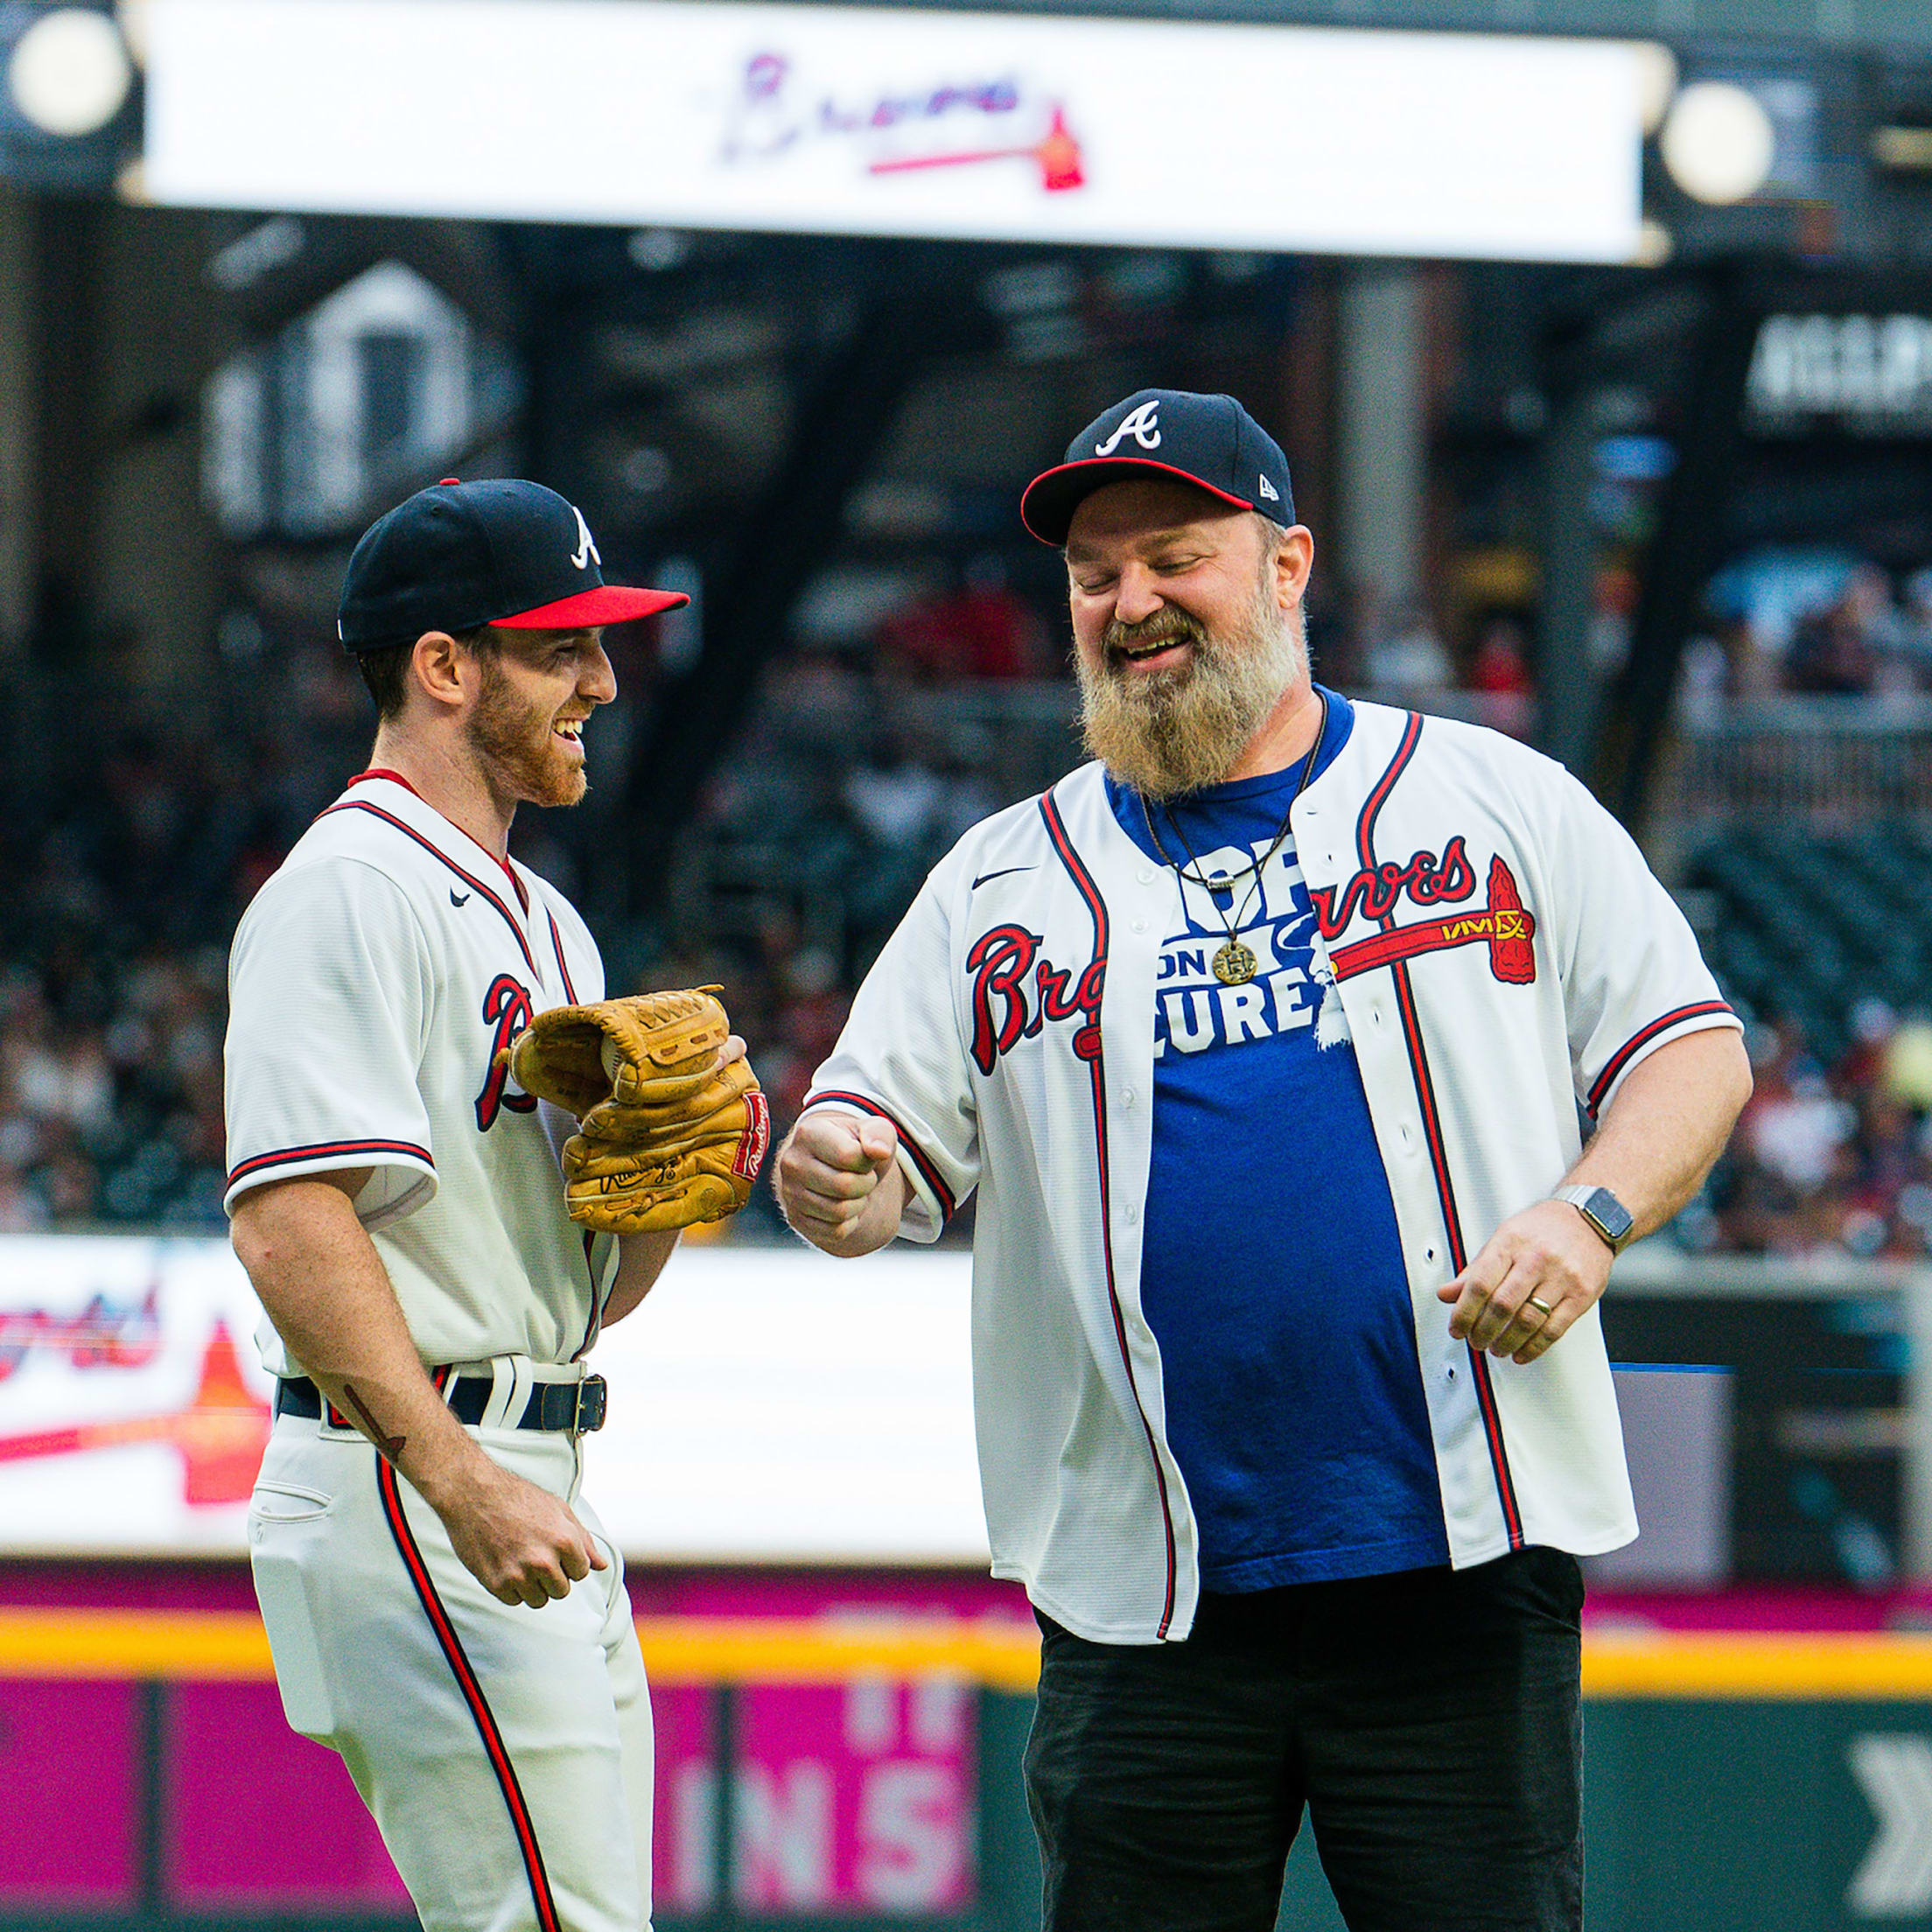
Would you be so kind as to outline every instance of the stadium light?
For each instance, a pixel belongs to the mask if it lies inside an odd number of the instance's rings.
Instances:
[[[42,16],[17,42],[7,66],[7,81],[16,105],[29,122],[48,135],[72,138],[94,134],[114,118],[126,101],[133,78],[132,65],[120,32],[106,14],[86,8],[61,8]]]
[[[1686,86],[1678,94],[1659,136],[1659,148],[1671,177],[1686,193],[1708,205],[1725,206],[1745,200],[1762,187],[1770,176],[1776,138],[1771,118],[1761,102],[1748,89],[1728,82],[1704,81]]]

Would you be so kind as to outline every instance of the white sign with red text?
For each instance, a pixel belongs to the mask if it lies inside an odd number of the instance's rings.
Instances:
[[[1634,44],[1513,35],[1440,34],[684,0],[148,0],[144,192],[163,203],[231,207],[1399,256],[1624,262],[1638,250],[1643,64]]]
[[[690,1247],[678,1253],[640,1309],[600,1337],[592,1364],[611,1382],[607,1426],[585,1442],[586,1489],[620,1547],[636,1558],[706,1563],[882,1562],[984,1565],[988,1558],[973,1439],[969,1354],[970,1258],[900,1250],[842,1264],[801,1248]],[[251,1340],[261,1309],[226,1242],[102,1236],[0,1236],[0,1553],[243,1554],[245,1505],[268,1432],[273,1390]]]

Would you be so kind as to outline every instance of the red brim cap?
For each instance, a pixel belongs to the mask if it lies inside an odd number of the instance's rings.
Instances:
[[[526,629],[578,630],[609,626],[648,617],[687,605],[691,600],[685,593],[615,585],[604,585],[584,590],[571,596],[528,611],[488,620],[492,626]]]
[[[1137,457],[1098,457],[1056,466],[1037,476],[1023,493],[1019,509],[1023,524],[1036,539],[1058,548],[1065,544],[1074,512],[1087,495],[1105,486],[1139,473],[1184,482],[1231,505],[1250,510],[1257,508],[1253,502],[1208,484],[1183,468]]]

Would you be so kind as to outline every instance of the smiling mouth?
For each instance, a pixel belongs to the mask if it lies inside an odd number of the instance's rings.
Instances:
[[[581,749],[584,718],[558,719],[553,725],[553,736],[563,738],[566,743]]]

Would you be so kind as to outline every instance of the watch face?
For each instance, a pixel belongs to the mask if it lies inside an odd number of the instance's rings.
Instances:
[[[1606,1237],[1614,1242],[1620,1242],[1628,1236],[1634,1227],[1634,1217],[1610,1190],[1600,1187],[1594,1190],[1586,1201],[1581,1204],[1586,1213],[1599,1224]]]

